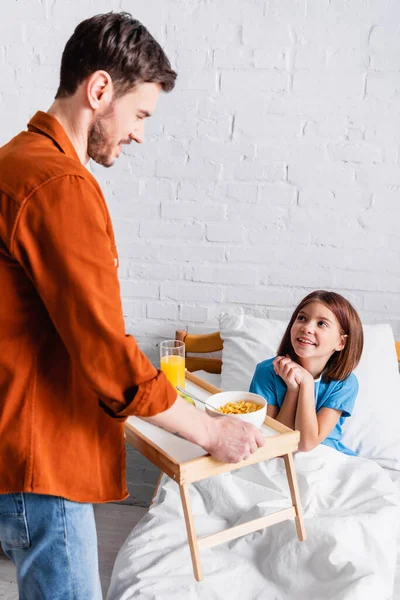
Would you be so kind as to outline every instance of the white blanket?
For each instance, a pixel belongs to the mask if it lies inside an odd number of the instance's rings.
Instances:
[[[307,453],[296,453],[295,463],[304,512],[308,540],[302,543],[298,541],[293,521],[287,521],[213,548],[200,551],[205,579],[199,583],[194,580],[178,486],[165,475],[154,504],[130,534],[119,553],[114,567],[108,600],[126,600],[137,598],[144,600],[363,600],[370,598],[388,600],[392,598],[396,556],[396,536],[400,521],[399,496],[394,484],[383,470],[372,461],[348,456],[322,445]],[[290,500],[283,460],[275,459],[191,485],[191,496],[197,534],[203,536],[289,506]]]
[[[397,541],[397,556],[396,571],[394,588],[393,595],[393,600],[400,600],[400,528],[399,526]],[[400,501],[400,471],[388,470],[386,471],[396,485],[398,494]]]

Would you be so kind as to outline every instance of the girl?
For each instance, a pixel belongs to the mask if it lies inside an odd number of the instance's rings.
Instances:
[[[342,427],[345,417],[351,416],[358,389],[358,380],[352,372],[359,362],[363,346],[363,332],[359,316],[350,303],[343,297],[337,293],[325,291],[314,291],[305,297],[296,308],[291,318],[278,350],[278,357],[258,363],[249,390],[262,395],[268,402],[267,415],[300,432],[299,451],[308,451],[322,443],[350,455],[357,455],[341,443]]]

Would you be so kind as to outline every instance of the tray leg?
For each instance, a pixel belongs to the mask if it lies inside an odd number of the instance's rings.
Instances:
[[[283,456],[291,495],[292,502],[296,513],[295,522],[297,534],[300,541],[305,541],[307,537],[306,531],[304,523],[300,496],[292,453],[289,453]]]
[[[163,477],[163,472],[161,471],[156,483],[151,500],[150,505],[151,507],[153,503],[158,490],[161,481],[162,475]]]
[[[198,544],[191,507],[188,485],[187,484],[179,485],[183,509],[187,532],[195,579],[200,582],[203,578],[202,567],[201,565]]]

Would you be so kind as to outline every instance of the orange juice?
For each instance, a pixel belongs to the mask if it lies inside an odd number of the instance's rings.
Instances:
[[[182,356],[172,355],[162,356],[160,362],[160,368],[165,374],[170,383],[174,386],[184,387],[185,383],[185,358]]]

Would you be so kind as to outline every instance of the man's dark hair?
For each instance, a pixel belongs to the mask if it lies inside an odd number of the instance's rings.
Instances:
[[[108,72],[112,79],[116,98],[135,88],[136,83],[149,82],[159,83],[162,89],[167,92],[173,89],[177,75],[160,45],[142,24],[128,13],[110,13],[100,14],[83,21],[77,26],[73,34],[67,43],[63,52],[61,64],[60,84],[55,98],[63,98],[73,95],[84,80],[97,70],[103,70]]]

